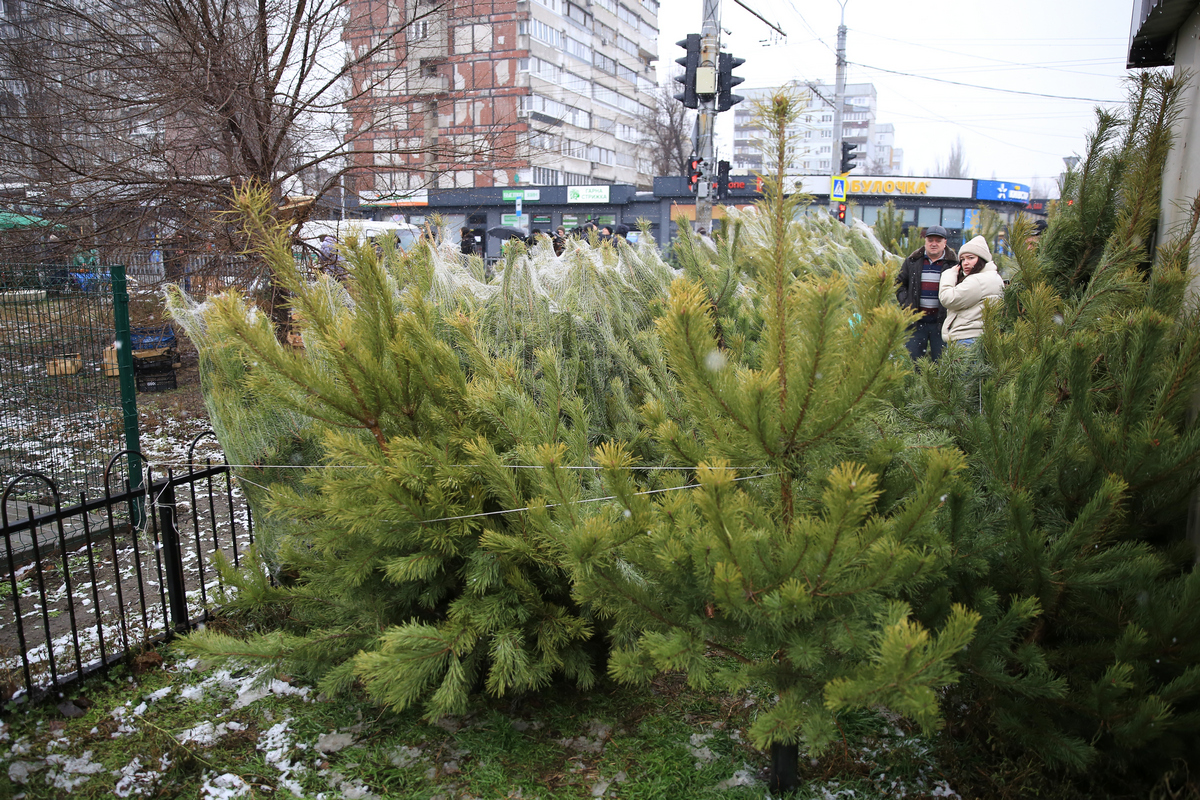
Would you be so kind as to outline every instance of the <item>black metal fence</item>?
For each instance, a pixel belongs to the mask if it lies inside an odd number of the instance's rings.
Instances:
[[[63,507],[54,480],[36,472],[25,472],[9,481],[0,497],[0,533],[4,550],[0,573],[0,700],[53,690],[205,621],[224,586],[214,565],[218,553],[238,566],[253,542],[253,521],[227,463],[192,465],[193,452],[203,434],[191,443],[186,471],[155,477],[150,468],[143,487],[109,491],[107,471],[103,496]],[[38,514],[29,506],[23,518],[10,518],[6,500],[22,483],[37,483],[53,497],[53,509]],[[139,527],[120,520],[145,519]]]

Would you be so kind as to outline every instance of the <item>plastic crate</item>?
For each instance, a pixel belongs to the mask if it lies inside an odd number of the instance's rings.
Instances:
[[[176,353],[168,347],[154,350],[134,352],[133,365],[136,372],[158,372],[173,368],[178,357]]]
[[[173,329],[169,324],[156,328],[152,327],[132,328],[130,332],[131,347],[134,351],[164,348],[173,348],[176,344],[176,339]]]
[[[151,393],[177,389],[176,373],[174,369],[167,369],[151,372],[136,372],[135,375],[137,391]]]

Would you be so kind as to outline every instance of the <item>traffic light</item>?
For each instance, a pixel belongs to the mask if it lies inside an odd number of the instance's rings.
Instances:
[[[689,162],[688,188],[692,193],[696,193],[701,182],[704,179],[703,160],[698,157],[693,156]]]
[[[696,75],[700,64],[701,46],[701,36],[697,34],[688,34],[684,40],[678,41],[677,45],[685,49],[686,55],[676,59],[676,63],[684,66],[684,74],[673,79],[683,85],[683,91],[675,94],[674,98],[680,101],[687,108],[695,109],[699,108],[699,100],[696,90]]]
[[[858,145],[844,141],[841,144],[842,153],[839,174],[843,174],[847,173],[853,169],[856,156],[855,151]]]
[[[745,78],[740,76],[736,76],[732,74],[733,69],[743,64],[745,59],[735,57],[728,53],[720,53],[718,60],[718,86],[717,111],[721,112],[729,110],[733,106],[743,101],[743,96],[732,94],[731,90],[736,86],[744,82]]]
[[[718,200],[726,198],[728,191],[730,164],[728,161],[722,160],[718,162],[718,167],[716,187],[716,197]]]
[[[839,202],[837,208],[837,218],[839,222],[845,223],[846,219],[847,211],[847,204],[843,202]]]

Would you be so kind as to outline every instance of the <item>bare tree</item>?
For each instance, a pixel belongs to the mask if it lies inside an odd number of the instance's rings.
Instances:
[[[964,178],[969,177],[970,168],[965,156],[963,143],[960,135],[955,141],[945,162],[937,160],[933,171],[935,177],[956,178]]]
[[[655,175],[683,175],[687,173],[689,157],[692,153],[692,136],[696,115],[674,98],[672,89],[668,85],[658,87],[652,94],[652,102],[647,113],[643,114],[639,121]]]
[[[426,149],[437,147],[436,164],[477,159],[498,137],[487,133],[430,143],[374,134],[385,115],[371,110],[375,90],[406,69],[405,29],[442,10],[437,3],[422,4],[393,20],[351,15],[350,0],[42,0],[18,5],[0,36],[0,76],[8,90],[0,102],[0,173],[7,184],[25,185],[27,195],[58,216],[68,232],[86,232],[93,241],[133,239],[153,233],[177,237],[237,236],[212,212],[226,209],[232,188],[251,182],[267,187],[276,203],[290,193],[319,198],[342,184],[347,172],[427,166]],[[352,116],[349,108],[368,109]]]

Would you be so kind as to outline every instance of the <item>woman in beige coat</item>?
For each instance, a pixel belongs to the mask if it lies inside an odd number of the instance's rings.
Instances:
[[[983,304],[1002,297],[1004,285],[984,237],[977,236],[963,245],[958,254],[959,266],[942,271],[938,297],[947,314],[942,329],[942,337],[945,342],[957,342],[963,345],[971,345],[983,332]]]

